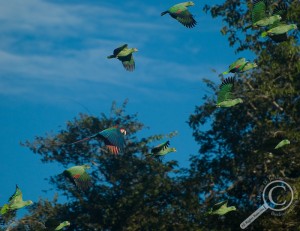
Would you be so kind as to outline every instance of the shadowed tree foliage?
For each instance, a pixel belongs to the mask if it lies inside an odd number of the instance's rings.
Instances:
[[[287,42],[275,43],[269,38],[263,39],[259,37],[263,30],[244,29],[245,25],[250,24],[250,15],[251,1],[227,0],[222,5],[205,6],[204,10],[210,12],[213,17],[221,17],[226,25],[222,30],[223,34],[227,36],[230,45],[236,47],[236,51],[249,50],[256,54],[256,62],[258,67],[248,72],[236,75],[236,94],[245,102],[230,108],[216,108],[216,98],[223,75],[220,74],[220,80],[217,84],[209,80],[205,80],[208,87],[214,91],[216,95],[205,95],[204,104],[196,107],[195,112],[189,117],[189,124],[192,129],[195,139],[200,146],[199,153],[191,158],[192,164],[187,182],[193,187],[194,192],[203,195],[203,205],[210,206],[214,203],[228,198],[231,205],[235,205],[239,210],[214,223],[209,218],[202,221],[208,230],[238,230],[241,222],[245,219],[263,203],[260,197],[262,184],[268,177],[279,178],[283,179],[299,191],[300,177],[300,156],[299,152],[300,144],[300,103],[299,99],[300,85],[300,58],[299,31],[290,32]],[[276,217],[267,212],[249,226],[248,230],[298,230],[300,226],[298,217],[300,209],[298,205],[293,210],[283,216]],[[288,23],[300,24],[300,1],[288,1]],[[274,151],[275,146],[283,139],[289,139],[292,143]],[[204,129],[204,125],[209,125],[209,129]],[[201,189],[202,184],[207,186]]]
[[[180,183],[179,177],[175,177],[179,172],[176,161],[159,161],[154,158],[144,156],[158,143],[150,143],[163,139],[164,135],[156,135],[146,138],[139,139],[136,134],[145,127],[137,119],[136,115],[129,115],[125,113],[126,101],[120,109],[114,103],[109,117],[104,114],[99,118],[81,114],[79,118],[67,122],[66,128],[55,134],[44,137],[36,137],[34,141],[26,141],[23,145],[27,146],[35,153],[41,156],[43,163],[54,161],[61,164],[66,168],[75,165],[90,164],[91,168],[87,172],[92,176],[92,187],[86,191],[79,190],[59,172],[49,180],[67,199],[66,203],[58,204],[55,198],[53,202],[41,200],[30,208],[30,215],[26,216],[20,220],[13,230],[17,230],[17,226],[34,230],[38,230],[42,228],[40,223],[44,224],[48,218],[54,218],[60,221],[70,221],[71,225],[67,230],[179,230],[185,228],[199,230],[198,225],[192,222],[193,218],[189,216],[189,202],[190,198]],[[96,138],[89,141],[75,144],[70,143],[115,125],[125,128],[127,132],[125,152],[118,155],[111,154],[99,148],[103,145],[101,140]],[[177,132],[172,132],[165,137],[171,138]]]

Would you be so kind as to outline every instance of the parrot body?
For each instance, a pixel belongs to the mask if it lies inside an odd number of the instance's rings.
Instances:
[[[281,16],[279,15],[275,15],[273,16],[267,17],[258,21],[253,24],[254,28],[255,26],[264,27],[270,25],[271,25],[276,22],[281,20]]]
[[[266,37],[267,35],[271,36],[276,35],[284,34],[291,30],[296,29],[297,29],[297,25],[295,24],[290,24],[288,25],[280,25],[271,29],[267,30],[269,31],[262,32],[261,37]]]
[[[290,144],[290,141],[287,139],[285,139],[281,141],[276,145],[277,146],[273,149],[278,149],[286,145]]]

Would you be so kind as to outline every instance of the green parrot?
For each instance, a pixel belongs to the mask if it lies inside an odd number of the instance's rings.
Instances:
[[[272,36],[277,35],[284,34],[291,30],[297,29],[297,25],[296,24],[292,24],[286,25],[287,24],[284,24],[277,26],[270,29],[266,31],[262,32],[261,37]]]
[[[290,144],[290,141],[287,139],[285,139],[281,141],[276,145],[277,146],[273,149],[278,149],[286,145]]]
[[[207,213],[209,215],[224,215],[229,212],[231,211],[235,211],[236,209],[236,207],[234,206],[227,207],[227,205],[228,201],[223,201],[221,202],[220,202],[216,204],[211,208],[210,209]]]
[[[102,139],[103,140],[106,147],[109,151],[111,153],[117,155],[120,151],[123,152],[124,150],[125,145],[125,141],[124,137],[126,134],[126,130],[123,128],[119,128],[116,126],[114,126],[101,131],[97,133],[85,138],[74,142],[70,144],[70,145],[78,143],[84,141],[90,140],[90,139],[98,137]]]
[[[254,0],[253,3],[253,7],[251,12],[252,16],[252,24],[246,27],[245,29],[247,29],[251,27],[254,28],[263,27],[271,25],[276,22],[281,20],[281,16],[277,14],[275,15],[271,14],[271,10],[269,5],[269,1],[267,0]]]
[[[133,57],[133,53],[138,51],[138,49],[136,48],[128,48],[128,45],[126,44],[123,45],[117,48],[113,51],[113,55],[111,55],[107,57],[108,59],[115,58],[119,59],[122,63],[124,67],[127,71],[133,71],[135,68],[135,62]]]
[[[90,168],[90,166],[85,164],[85,165],[78,166],[74,166],[69,168],[63,172],[63,176],[64,175],[79,188],[85,191],[89,189],[91,185],[91,178],[86,171],[86,170]]]
[[[151,149],[151,153],[150,154],[146,154],[146,156],[160,157],[164,156],[169,153],[178,151],[174,148],[169,148],[170,142],[168,141],[165,142],[160,144]]]
[[[220,86],[220,90],[218,94],[216,107],[231,107],[243,102],[244,101],[240,98],[233,98],[233,94],[232,93],[234,86],[234,77],[229,77],[224,80]]]
[[[286,25],[287,23],[287,16],[288,6],[286,2],[282,1],[278,3],[277,2],[275,8],[273,11],[273,15],[280,15],[282,19],[280,20],[282,21],[278,21],[269,26],[268,27],[267,31],[268,30],[281,25]],[[269,37],[275,42],[282,42],[287,40],[288,38],[288,37],[287,33],[283,33],[281,34],[275,34],[271,35],[270,33]]]
[[[161,15],[162,16],[168,13],[169,13],[171,17],[175,19],[186,27],[189,28],[193,28],[197,23],[192,14],[189,12],[187,7],[196,5],[191,1],[187,1],[189,2],[185,2],[177,4],[173,6],[166,11],[162,12]]]
[[[248,61],[244,58],[240,58],[236,60],[236,61],[231,64],[230,65],[228,70],[222,73],[223,75],[231,73],[241,73],[251,69],[257,67],[257,64],[253,62],[254,63],[252,63]]]
[[[65,227],[70,226],[70,222],[68,221],[64,221],[60,223],[60,222],[55,219],[48,219],[45,223],[46,231],[56,231],[61,230]]]
[[[8,212],[14,210],[20,209],[26,206],[33,204],[33,203],[31,200],[23,201],[22,197],[22,193],[17,184],[16,186],[16,190],[14,194],[9,198],[9,202],[8,204],[4,204],[0,211],[1,215],[3,215]]]

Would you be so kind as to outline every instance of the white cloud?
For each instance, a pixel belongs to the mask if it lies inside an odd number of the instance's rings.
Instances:
[[[3,42],[0,46],[0,66],[3,76],[11,76],[2,80],[1,95],[14,95],[26,93],[27,97],[36,97],[40,100],[52,100],[65,94],[74,95],[78,92],[86,98],[92,97],[96,91],[99,97],[107,97],[116,98],[118,93],[130,91],[132,96],[135,91],[146,96],[163,94],[167,97],[173,98],[180,94],[167,85],[174,83],[185,85],[190,84],[201,83],[201,78],[214,75],[210,70],[211,66],[207,63],[199,63],[196,56],[202,51],[201,44],[191,36],[203,33],[199,29],[189,30],[173,20],[170,26],[170,20],[161,18],[160,14],[161,10],[154,6],[148,8],[142,5],[126,4],[117,8],[107,5],[71,4],[57,4],[41,0],[12,0],[0,3],[0,20],[4,26],[1,38]],[[140,51],[134,54],[136,62],[136,71],[132,73],[125,71],[118,60],[109,60],[105,57],[110,55],[115,47],[126,42],[131,47],[137,47]],[[182,63],[177,62],[181,55],[186,62]],[[52,91],[56,91],[56,97],[47,95]],[[191,65],[187,61],[189,56],[193,56]],[[182,44],[182,38],[189,36],[188,37]]]

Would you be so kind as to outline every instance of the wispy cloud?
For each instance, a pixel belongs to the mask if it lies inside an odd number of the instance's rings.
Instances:
[[[164,20],[159,16],[161,9],[157,6],[147,7],[143,4],[125,3],[117,5],[110,2],[104,4],[87,4],[83,2],[76,4],[71,4],[67,2],[36,0],[11,0],[7,2],[0,2],[0,20],[3,24],[0,48],[0,65],[3,76],[10,76],[1,80],[0,87],[2,95],[18,95],[26,93],[27,97],[39,95],[38,100],[54,100],[55,97],[48,97],[48,93],[55,90],[57,98],[67,93],[70,97],[77,92],[88,98],[97,93],[99,97],[104,97],[118,98],[117,93],[132,91],[130,95],[134,95],[133,90],[147,97],[163,94],[167,97],[174,97],[181,93],[169,87],[170,83],[183,85],[197,83],[204,77],[213,75],[210,64],[206,62],[199,64],[197,56],[203,50],[197,40],[190,38],[197,33],[201,34],[206,32],[189,30],[174,21],[171,27],[169,19]],[[111,53],[115,47],[126,42],[131,47],[137,47],[140,51],[134,54],[136,61],[136,71],[132,73],[126,72],[118,60],[109,60],[105,57]],[[182,63],[177,61],[181,59]]]

